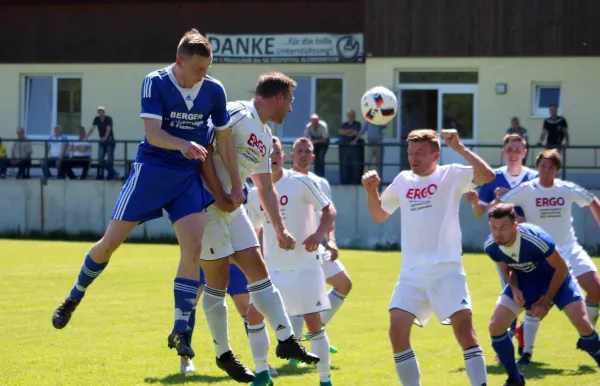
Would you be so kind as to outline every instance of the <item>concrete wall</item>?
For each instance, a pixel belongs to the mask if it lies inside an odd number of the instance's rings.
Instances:
[[[49,181],[47,185],[42,185],[40,180],[2,180],[0,184],[0,233],[51,233],[56,232],[74,235],[83,233],[101,235],[106,227],[122,185],[116,181]],[[400,241],[400,212],[395,212],[385,224],[373,224],[366,206],[365,190],[357,186],[332,186],[334,200],[338,209],[337,226],[337,237],[339,245],[346,248],[360,248],[369,249],[399,245]],[[463,244],[466,248],[480,249],[488,233],[488,227],[485,219],[475,219],[468,204],[464,200],[460,207]],[[587,208],[582,209],[574,205],[573,212],[576,233],[581,243],[596,253],[600,253],[600,234],[598,226]],[[173,237],[173,231],[167,216],[160,219],[145,223],[135,229],[131,237],[150,239],[154,238]]]

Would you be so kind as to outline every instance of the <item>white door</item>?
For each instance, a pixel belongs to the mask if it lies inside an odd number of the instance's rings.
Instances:
[[[467,145],[472,145],[476,143],[477,137],[477,125],[478,121],[477,106],[477,99],[478,85],[445,85],[439,87],[438,96],[438,130],[452,128],[457,129],[462,142]],[[443,148],[442,150],[440,163],[465,163],[466,161],[452,150],[448,148]]]

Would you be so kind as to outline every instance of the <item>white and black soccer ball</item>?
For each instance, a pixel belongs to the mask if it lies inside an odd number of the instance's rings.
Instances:
[[[370,89],[364,93],[361,99],[361,106],[362,116],[368,121],[376,125],[384,125],[388,123],[396,116],[397,110],[397,99],[395,94],[387,88],[382,86],[378,86]]]

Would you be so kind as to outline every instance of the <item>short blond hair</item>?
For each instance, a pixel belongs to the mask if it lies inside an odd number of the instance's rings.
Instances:
[[[177,56],[186,58],[194,55],[198,55],[202,57],[206,57],[210,58],[212,55],[212,47],[209,41],[196,29],[191,29],[184,34],[179,43],[177,49]]]
[[[280,140],[277,136],[273,136],[272,139],[272,144],[274,145],[278,144],[281,148],[283,148],[282,144]]]
[[[306,137],[301,137],[297,139],[296,139],[293,144],[292,146],[292,150],[294,150],[298,144],[303,143],[308,144],[312,152],[314,150],[314,146],[310,140]]]
[[[503,146],[507,145],[509,143],[515,142],[519,142],[523,144],[523,146],[526,146],[526,142],[524,138],[521,135],[517,134],[506,134],[503,139]]]
[[[265,98],[272,98],[280,94],[288,95],[289,92],[295,90],[297,83],[291,78],[280,72],[267,72],[259,77],[255,90],[255,95]]]
[[[538,154],[538,155],[536,159],[536,167],[538,167],[541,161],[545,159],[546,159],[550,160],[557,169],[558,170],[560,170],[562,166],[562,157],[559,152],[555,149],[547,149],[542,151]]]
[[[418,129],[410,132],[407,138],[407,143],[427,142],[430,143],[434,151],[439,152],[441,148],[439,136],[437,132],[433,130],[429,129]]]

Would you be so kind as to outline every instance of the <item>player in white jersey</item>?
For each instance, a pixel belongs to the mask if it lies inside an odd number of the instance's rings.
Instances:
[[[342,263],[338,258],[338,249],[335,236],[335,224],[326,235],[327,244],[319,246],[319,251],[323,262],[322,267],[327,283],[333,287],[327,294],[332,308],[321,315],[324,326],[328,323],[341,307],[352,288],[352,282]],[[313,146],[308,138],[301,137],[294,142],[291,155],[292,161],[292,170],[302,174],[307,175],[315,181],[319,187],[332,203],[331,188],[327,180],[309,171],[310,165],[314,159]],[[300,336],[302,332],[302,328],[304,321],[302,317],[291,317],[292,324],[296,335]],[[338,350],[333,346],[330,346],[330,352],[335,354]],[[317,215],[321,214],[317,211]]]
[[[593,324],[597,323],[599,313],[600,293],[600,281],[595,264],[577,241],[573,228],[571,210],[574,202],[581,207],[588,206],[596,221],[600,224],[600,202],[598,198],[572,182],[563,181],[556,178],[562,166],[562,157],[556,149],[548,149],[541,152],[536,159],[536,166],[539,173],[539,178],[523,184],[501,196],[500,201],[514,204],[520,206],[523,210],[526,220],[541,227],[550,234],[570,267],[572,274],[586,293],[586,302],[588,317]],[[526,316],[522,327],[524,338],[524,347],[523,354],[519,360],[519,365],[526,365],[530,362],[536,335],[539,328],[540,319]]]
[[[318,362],[318,357],[306,351],[296,338],[279,292],[272,284],[265,264],[260,252],[258,240],[245,211],[240,207],[228,214],[212,204],[206,211],[206,225],[202,242],[201,264],[206,280],[202,304],[215,347],[218,366],[239,382],[251,382],[255,376],[233,354],[229,344],[225,296],[229,277],[230,261],[236,264],[248,279],[248,292],[255,307],[264,315],[275,331],[279,343],[276,350],[277,356],[286,359],[294,359],[310,363]],[[237,157],[241,182],[251,177],[276,233],[279,247],[286,250],[294,249],[296,241],[286,228],[279,210],[279,198],[272,182],[270,160],[272,133],[266,123],[270,121],[282,123],[286,114],[290,112],[296,82],[281,73],[272,72],[260,76],[256,87],[254,100],[230,103],[227,107],[231,120],[230,125],[236,153],[223,154],[223,148],[215,147],[215,151],[222,157],[214,157],[214,167],[222,188],[228,194],[232,186],[228,171],[221,158]],[[214,181],[206,181],[211,190],[216,185]]]
[[[325,236],[332,228],[336,213],[335,208],[313,180],[306,176],[283,168],[283,158],[282,146],[278,139],[274,138],[271,160],[273,170],[272,177],[273,183],[280,196],[280,209],[292,235],[300,241],[293,250],[287,251],[278,248],[278,240],[269,218],[264,211],[256,188],[251,189],[246,207],[253,225],[257,232],[262,234],[261,242],[266,263],[274,285],[280,290],[285,306],[290,316],[303,316],[306,321],[312,350],[319,356],[320,360],[317,366],[319,373],[321,386],[330,386],[329,340],[322,322],[321,313],[330,308],[325,279],[321,266],[321,255],[317,250]],[[256,368],[256,377],[253,386],[269,386],[273,384],[269,374],[267,357],[269,342],[262,315],[251,305],[248,311],[248,334],[252,353]],[[315,211],[320,211],[320,219],[318,223]]]
[[[456,130],[442,131],[446,144],[464,158],[472,166],[465,166],[457,164],[438,165],[440,154],[440,142],[437,132],[430,130],[413,130],[408,137],[408,159],[412,169],[401,172],[380,196],[377,189],[381,181],[376,171],[366,172],[362,179],[367,195],[368,208],[375,222],[385,222],[395,210],[401,208],[401,242],[402,258],[400,275],[392,296],[390,307],[390,335],[397,373],[403,386],[417,386],[421,385],[419,366],[410,343],[410,333],[413,322],[421,326],[425,325],[434,312],[442,324],[451,324],[458,342],[463,350],[466,371],[471,385],[482,386],[487,384],[487,376],[484,358],[472,322],[471,301],[462,264],[462,241],[459,219],[459,205],[463,195],[477,185],[490,182],[494,179],[494,173],[487,163],[461,143]]]

